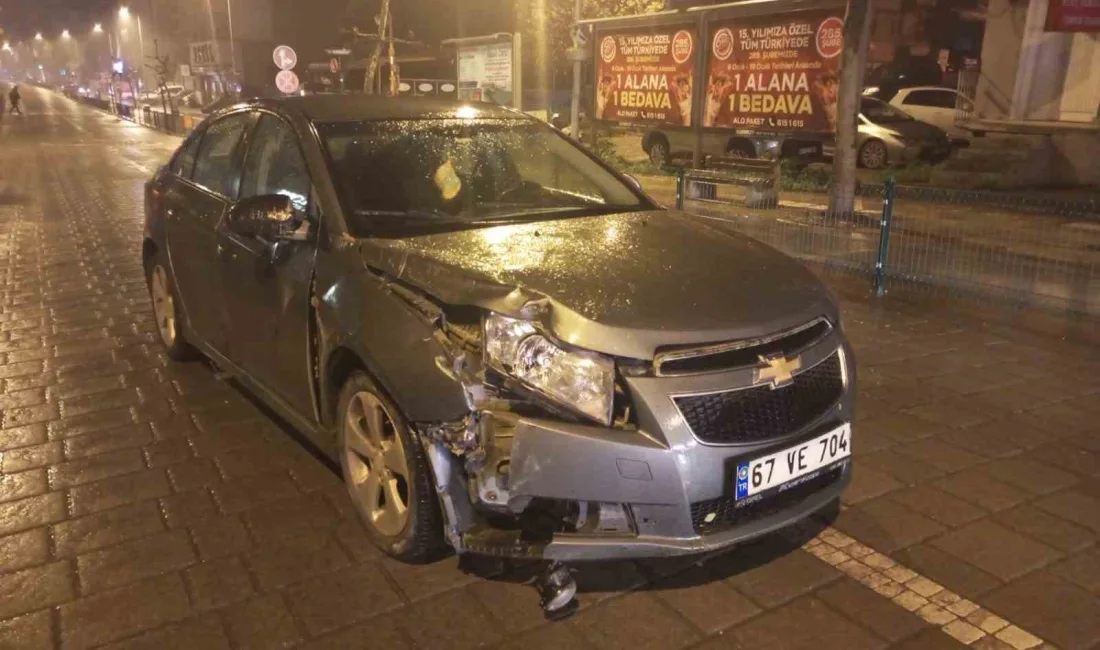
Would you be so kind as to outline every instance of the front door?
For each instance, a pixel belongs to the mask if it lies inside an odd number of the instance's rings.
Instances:
[[[310,372],[309,301],[316,247],[317,219],[311,197],[312,184],[298,138],[288,123],[273,114],[263,114],[250,137],[242,175],[240,198],[277,194],[289,196],[295,207],[306,215],[310,236],[304,240],[274,242],[230,232],[223,225],[217,233],[220,273],[224,285],[223,308],[231,325],[228,356],[268,389],[276,394],[302,415],[309,417],[313,412]]]
[[[217,268],[216,228],[236,191],[240,171],[239,144],[253,116],[243,113],[228,116],[210,125],[199,140],[188,144],[198,148],[192,159],[189,148],[183,152],[179,169],[166,194],[165,207],[166,240],[172,272],[188,325],[204,341],[220,351],[224,348],[225,336],[217,294],[220,285]]]

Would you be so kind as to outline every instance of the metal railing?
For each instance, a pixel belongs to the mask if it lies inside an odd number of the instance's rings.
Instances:
[[[882,185],[862,185],[857,188],[854,212],[840,215],[830,211],[827,185],[800,185],[795,179],[783,178],[773,201],[758,201],[751,187],[738,178],[732,182],[713,171],[679,170],[676,181],[676,204],[679,208],[713,220],[806,261],[867,276],[880,296],[895,281],[948,289],[953,293],[994,297],[1100,315],[1100,201],[1094,196],[960,190],[898,185],[891,180]]]
[[[176,135],[184,136],[190,133],[191,129],[201,121],[202,117],[176,113],[165,113],[149,105],[135,106],[128,104],[120,104],[112,100],[68,95],[74,100],[97,109],[157,130]]]

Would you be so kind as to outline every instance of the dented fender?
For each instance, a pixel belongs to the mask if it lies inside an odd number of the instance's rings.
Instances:
[[[415,308],[408,299],[387,286],[383,278],[368,272],[346,273],[354,265],[362,266],[356,247],[348,245],[318,256],[316,276],[315,304],[318,332],[319,375],[326,404],[333,404],[342,386],[331,384],[333,358],[337,350],[347,350],[353,354],[373,377],[401,407],[409,421],[448,421],[462,418],[468,411],[461,387],[437,367],[434,359],[445,352],[435,336],[436,325],[423,311]]]

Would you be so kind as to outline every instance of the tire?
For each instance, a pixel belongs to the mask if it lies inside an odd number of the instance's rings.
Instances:
[[[861,145],[858,155],[858,160],[860,165],[868,169],[881,169],[887,166],[889,157],[886,144],[879,140],[870,140]]]
[[[415,563],[435,559],[444,548],[443,521],[430,470],[420,441],[410,431],[405,419],[396,406],[365,373],[355,370],[344,384],[340,394],[338,409],[338,453],[346,487],[356,511],[376,546],[385,553],[402,561]],[[380,425],[381,433],[376,436],[373,430]]]
[[[651,140],[647,151],[651,163],[659,167],[663,167],[669,164],[670,158],[669,146],[666,140],[662,137],[656,137]]]
[[[156,252],[146,266],[146,277],[151,299],[153,303],[153,312],[162,344],[169,358],[176,361],[187,361],[199,357],[197,350],[186,341],[183,332],[183,318],[177,296],[173,278],[161,253]]]

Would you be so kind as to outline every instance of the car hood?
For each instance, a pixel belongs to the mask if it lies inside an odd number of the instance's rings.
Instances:
[[[947,136],[944,130],[934,125],[918,120],[877,125],[874,125],[881,131],[897,136],[908,138],[916,138],[928,140],[946,139]]]
[[[561,341],[618,356],[649,359],[660,346],[754,338],[788,329],[823,315],[836,322],[836,307],[822,284],[805,267],[775,250],[719,224],[678,212],[652,211],[505,225],[392,239],[370,238],[359,242],[365,264],[446,304],[475,305],[513,316],[536,315]]]

